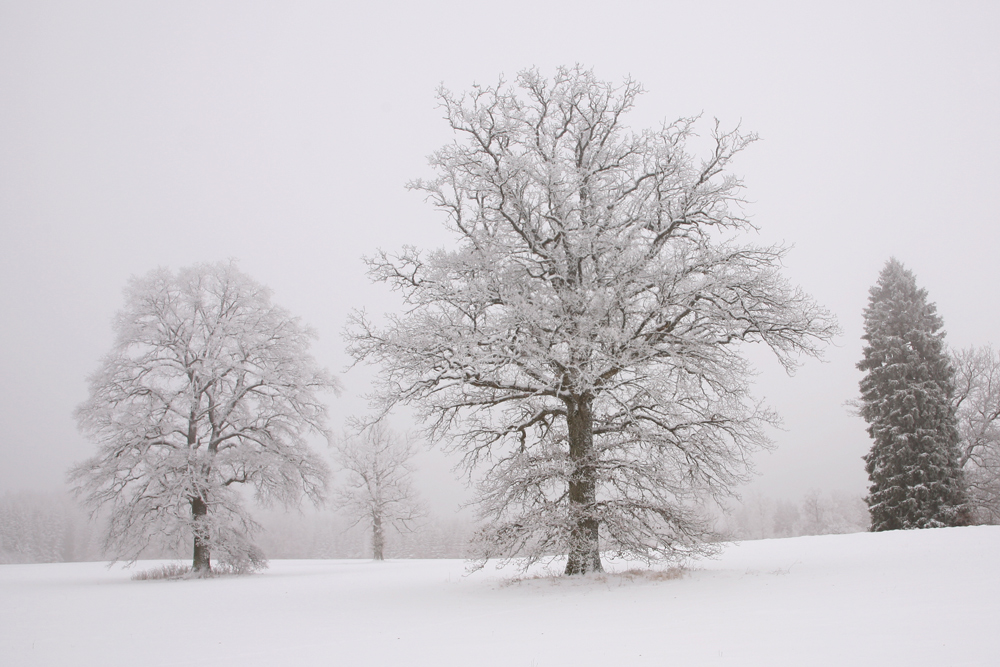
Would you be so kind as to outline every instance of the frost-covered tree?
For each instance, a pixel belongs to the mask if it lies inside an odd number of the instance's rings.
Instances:
[[[303,496],[320,499],[327,481],[327,466],[307,445],[309,434],[325,434],[326,408],[318,394],[336,385],[308,354],[313,333],[283,309],[271,303],[270,292],[231,264],[195,265],[175,273],[161,269],[131,280],[125,292],[126,303],[115,319],[116,340],[112,350],[90,382],[90,398],[76,410],[80,429],[100,447],[97,455],[70,470],[75,487],[93,509],[108,508],[107,550],[117,559],[134,560],[152,540],[193,541],[193,570],[210,572],[212,555],[235,567],[257,566],[263,558],[248,538],[257,527],[244,506],[240,486],[252,487],[259,502],[297,502]]]
[[[959,464],[962,468],[966,485],[967,498],[973,518],[977,522],[995,524],[1000,522],[1000,354],[989,346],[968,348],[952,354],[952,362],[956,372],[955,379],[956,392],[955,397],[960,441]]]
[[[410,248],[370,259],[371,276],[401,291],[408,309],[381,326],[359,313],[350,330],[352,355],[383,367],[374,403],[384,412],[401,403],[412,405],[434,436],[449,436],[471,470],[484,463],[478,504],[485,524],[476,541],[478,559],[567,555],[567,574],[602,570],[601,550],[654,560],[703,549],[708,528],[694,505],[702,495],[724,495],[747,475],[750,453],[767,442],[761,430],[774,416],[750,398],[743,343],[763,342],[790,370],[798,353],[814,354],[836,329],[829,315],[779,274],[784,248],[757,246],[736,237],[754,228],[740,212],[742,183],[728,172],[731,160],[755,137],[714,127],[708,154],[698,160],[686,150],[696,119],[682,119],[654,130],[630,131],[623,122],[641,90],[631,79],[617,87],[578,67],[560,70],[549,81],[533,70],[522,72],[513,85],[502,82],[457,96],[441,88],[440,104],[458,139],[431,156],[437,178],[411,184],[446,214],[457,248],[426,253]]]
[[[367,522],[372,530],[372,552],[374,560],[384,560],[386,530],[391,527],[400,532],[411,530],[415,521],[426,514],[411,483],[412,470],[410,461],[415,454],[415,448],[409,439],[397,435],[380,422],[367,427],[361,434],[343,438],[337,445],[335,459],[347,476],[345,484],[335,495],[335,504],[346,511],[356,523]]]
[[[865,460],[870,483],[867,501],[874,531],[959,525],[967,519],[958,454],[958,434],[953,401],[953,370],[944,346],[943,324],[934,304],[927,301],[927,291],[918,287],[913,274],[895,259],[888,260],[871,292],[864,314],[863,359],[856,366],[866,374],[861,381],[861,416],[866,420],[873,445]]]

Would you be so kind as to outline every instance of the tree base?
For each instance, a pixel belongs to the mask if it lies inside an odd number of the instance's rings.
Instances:
[[[590,573],[603,573],[604,571],[599,552],[582,555],[576,554],[571,554],[568,559],[564,574],[568,576],[575,575],[582,575]]]

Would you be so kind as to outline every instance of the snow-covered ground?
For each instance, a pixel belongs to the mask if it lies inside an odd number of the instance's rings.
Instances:
[[[467,576],[462,561],[273,561],[268,571],[251,577],[182,581],[131,581],[132,571],[93,563],[0,566],[0,664],[9,667],[25,665],[184,666],[494,665],[536,667],[567,665],[839,665],[1000,665],[997,637],[1000,614],[1000,527],[965,528],[774,539],[730,545],[718,559],[695,562],[680,579],[618,576],[511,580],[514,573],[487,569]]]

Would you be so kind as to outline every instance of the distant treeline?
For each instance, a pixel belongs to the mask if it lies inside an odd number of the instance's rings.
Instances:
[[[102,548],[101,518],[93,519],[69,496],[56,493],[9,492],[0,496],[0,564],[95,561],[107,560]],[[329,510],[312,510],[284,512],[271,510],[256,513],[262,528],[255,540],[268,558],[371,558],[370,531],[362,526],[352,526],[349,519]],[[473,530],[472,521],[462,517],[431,517],[424,520],[410,533],[387,533],[386,558],[464,558],[467,554],[465,549]],[[153,545],[142,555],[147,558],[189,557],[187,545],[179,550],[168,545]]]
[[[721,532],[732,539],[745,540],[790,537],[810,535],[856,533],[869,530],[870,520],[866,504],[861,497],[842,493],[825,493],[815,490],[806,494],[798,501],[772,498],[758,494],[749,494],[743,498],[743,502],[719,521]]]
[[[100,533],[84,511],[69,497],[53,493],[16,492],[0,495],[0,563],[36,563],[102,560]]]
[[[92,520],[71,497],[55,493],[20,492],[0,495],[0,564],[87,561],[106,560],[102,548],[100,518]],[[757,539],[866,531],[869,527],[869,517],[863,499],[852,495],[812,491],[797,501],[771,498],[757,494],[745,496],[743,502],[717,521],[719,532],[727,539]],[[370,530],[331,510],[280,511],[271,510],[256,513],[262,528],[255,540],[269,559],[371,558]],[[470,518],[458,515],[450,517],[431,516],[425,519],[410,533],[388,533],[385,550],[386,558],[464,558],[468,556],[467,545],[475,527]],[[143,556],[150,558],[190,557],[186,548],[176,549],[166,545],[153,545]]]

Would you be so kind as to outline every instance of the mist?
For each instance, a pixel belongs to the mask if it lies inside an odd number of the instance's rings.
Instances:
[[[430,174],[425,157],[452,139],[434,96],[439,85],[460,91],[535,66],[550,74],[558,65],[582,63],[606,81],[631,76],[646,88],[629,120],[635,130],[698,113],[761,136],[733,167],[746,183],[747,210],[763,242],[793,244],[785,274],[837,316],[843,332],[821,361],[809,360],[791,377],[763,351],[750,352],[759,372],[755,392],[784,417],[783,429],[772,431],[773,449],[754,460],[759,473],[744,497],[799,502],[813,493],[862,497],[868,484],[861,459],[871,446],[863,423],[845,404],[857,395],[862,308],[882,266],[891,255],[906,263],[937,305],[953,348],[997,342],[1000,228],[991,197],[1000,175],[1000,53],[1000,8],[991,3],[843,3],[813,7],[792,3],[624,3],[611,14],[604,3],[505,3],[501,8],[460,3],[363,5],[203,3],[19,3],[0,6],[0,369],[0,493],[63,493],[67,468],[94,452],[76,428],[73,411],[87,396],[87,379],[113,344],[111,324],[129,277],[155,269],[235,258],[242,270],[274,290],[274,299],[317,331],[313,355],[342,379],[344,392],[329,401],[333,430],[367,409],[365,395],[374,369],[351,366],[341,334],[349,313],[358,308],[376,315],[401,309],[397,295],[369,282],[361,257],[411,244],[423,248],[449,247],[442,217],[405,183]],[[438,517],[453,518],[471,494],[452,471],[458,460],[427,444],[415,461],[415,484]],[[396,429],[415,429],[411,415],[394,416]]]

